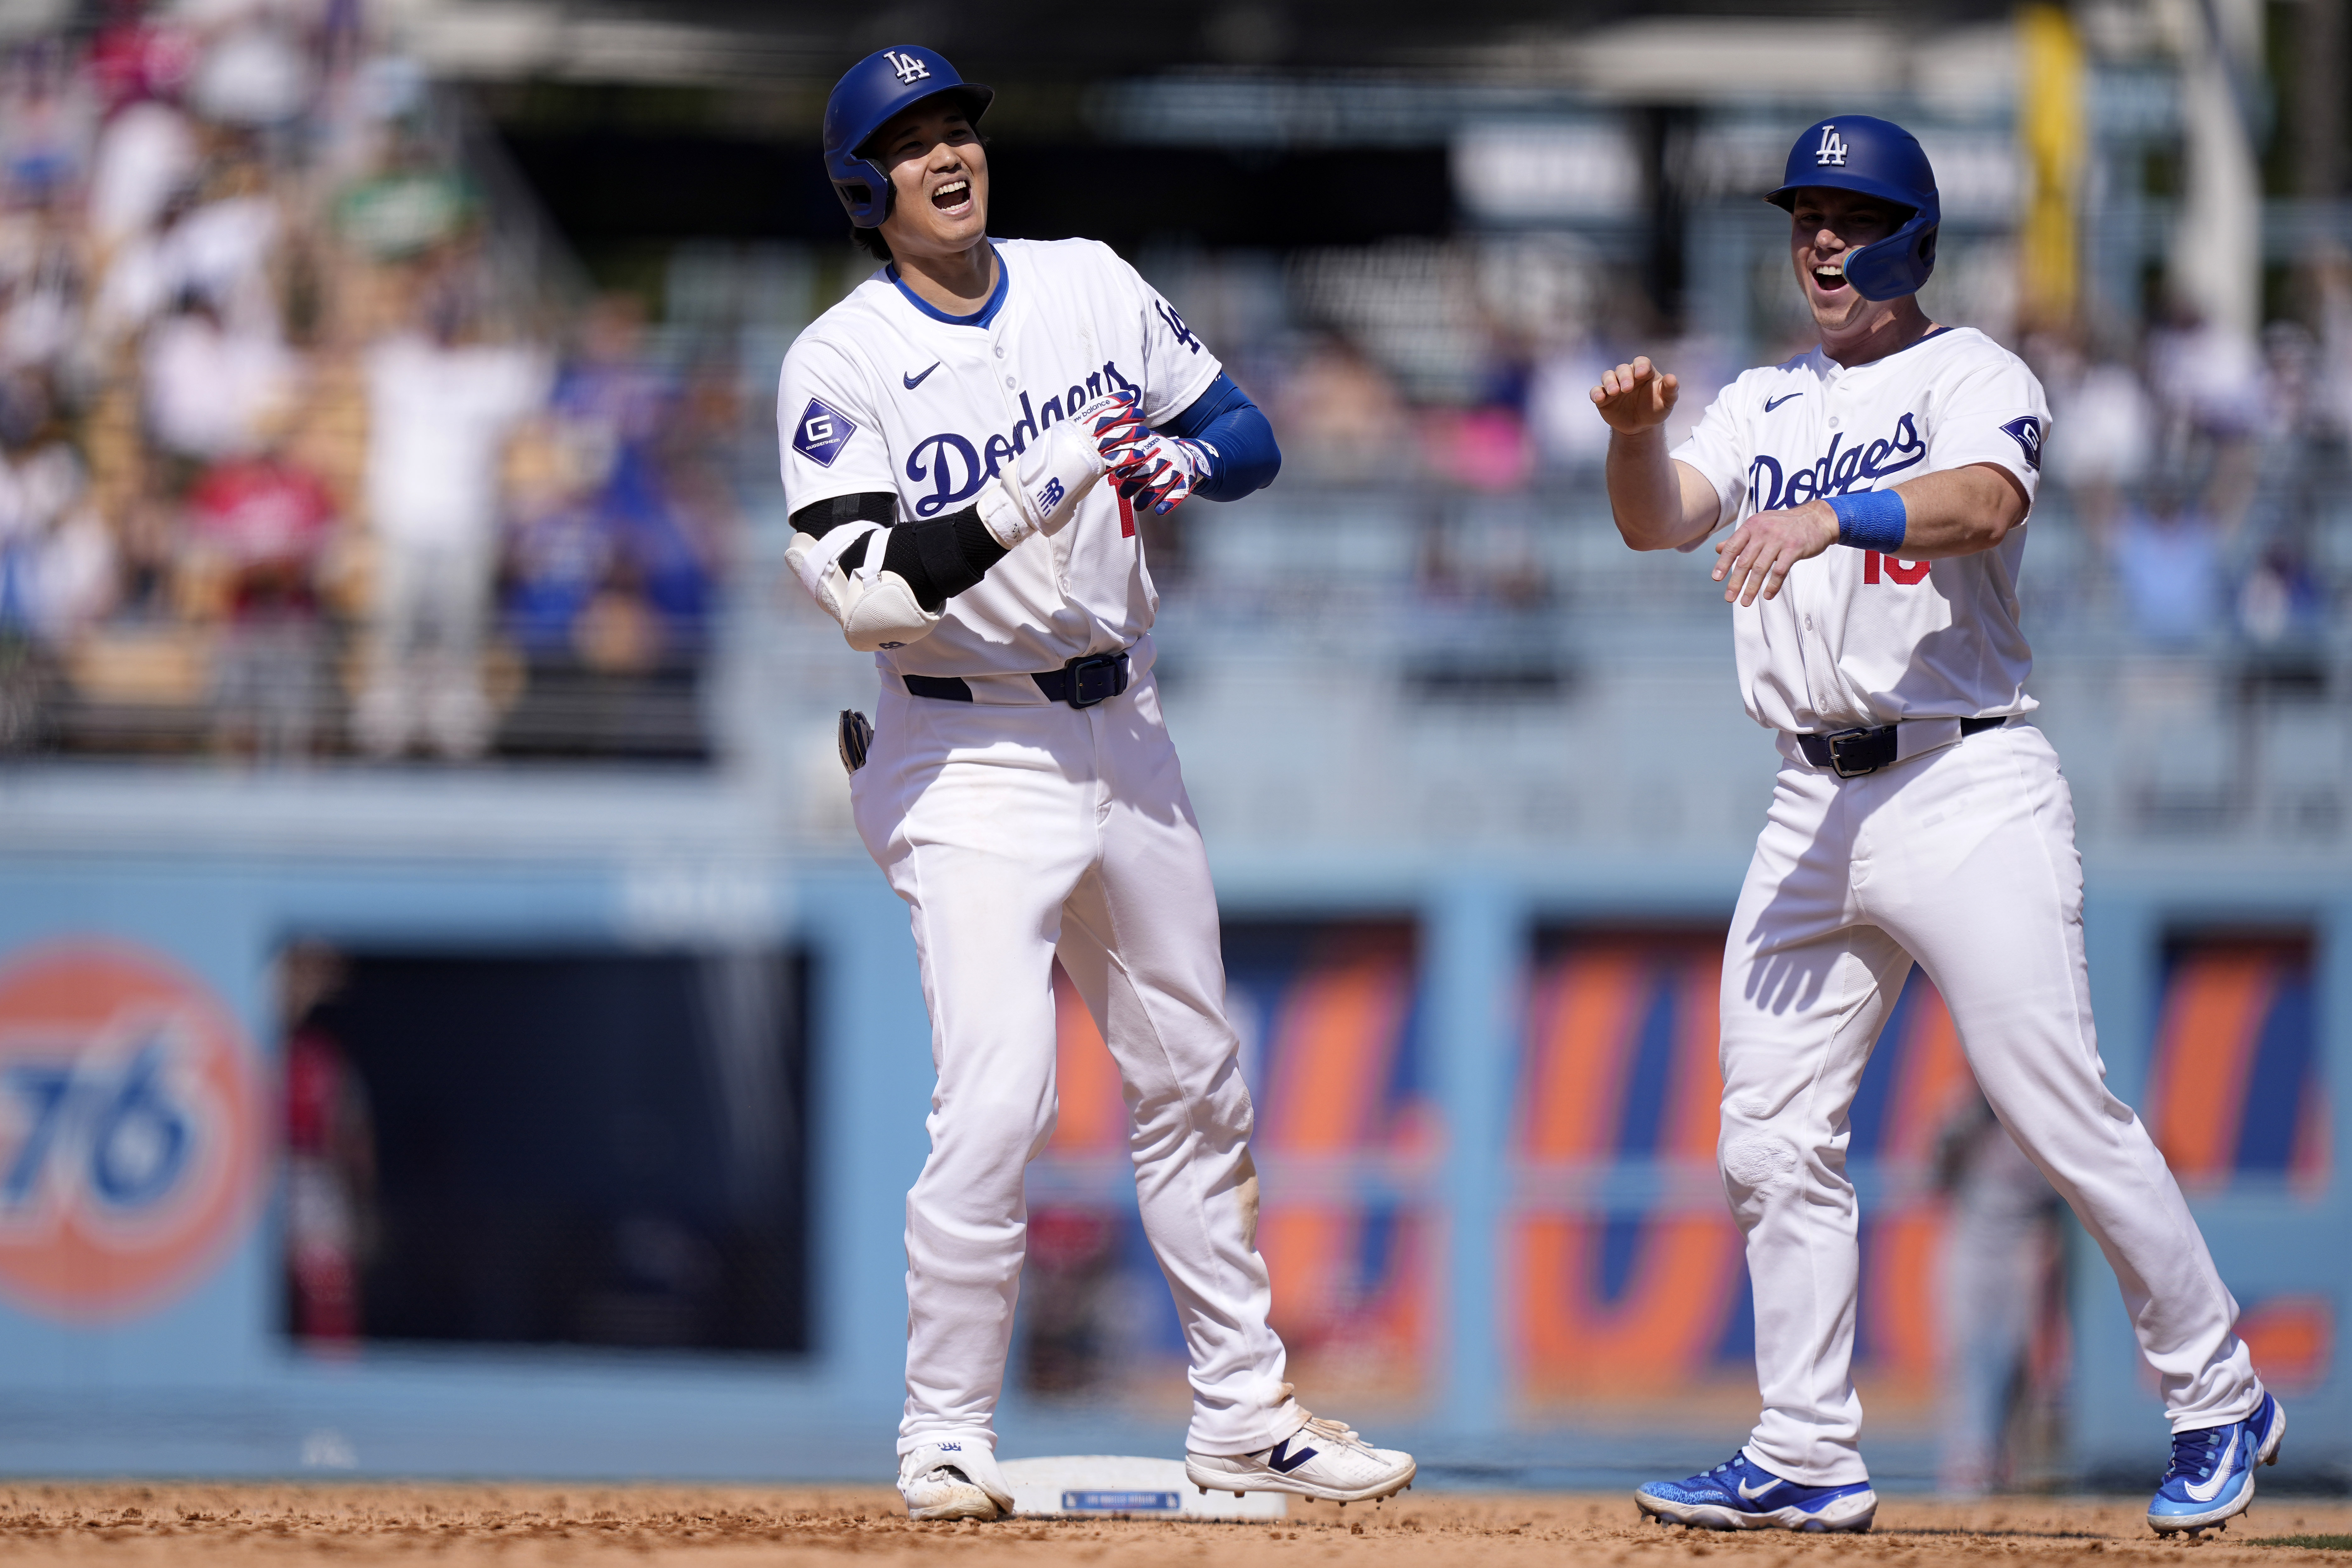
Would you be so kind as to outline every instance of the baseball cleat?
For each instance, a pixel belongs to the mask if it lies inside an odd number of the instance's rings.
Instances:
[[[975,1442],[962,1441],[927,1445],[902,1456],[898,1485],[911,1519],[919,1521],[990,1520],[1013,1513],[1013,1499],[998,1468],[992,1450]]]
[[[1267,1449],[1245,1455],[1222,1456],[1187,1453],[1186,1476],[1203,1491],[1277,1492],[1344,1503],[1382,1499],[1410,1487],[1418,1467],[1410,1454],[1374,1447],[1341,1422],[1311,1416],[1297,1432]]]
[[[1774,1475],[1748,1460],[1743,1452],[1710,1470],[1680,1481],[1646,1482],[1633,1494],[1641,1511],[1662,1521],[1717,1530],[1782,1529],[1809,1531],[1866,1531],[1871,1528],[1876,1506],[1875,1495],[1867,1480],[1841,1486],[1809,1487]]]
[[[2281,1448],[2285,1423],[2282,1406],[2266,1392],[2255,1412],[2245,1419],[2218,1426],[2174,1433],[2170,1462],[2149,1507],[2147,1521],[2160,1535],[2219,1526],[2248,1509],[2255,1492],[2253,1470],[2258,1464],[2275,1464]]]

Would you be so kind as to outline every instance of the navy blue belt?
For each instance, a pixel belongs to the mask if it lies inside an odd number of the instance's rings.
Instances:
[[[1074,658],[1056,670],[1033,673],[1029,677],[1049,701],[1065,703],[1081,710],[1122,694],[1129,685],[1129,655],[1122,651]],[[969,683],[963,678],[908,675],[901,677],[910,695],[934,700],[970,702],[975,700]]]
[[[1795,739],[1810,764],[1836,773],[1841,777],[1854,777],[1882,770],[1898,761],[1898,724],[1874,728],[1859,728],[1826,734],[1799,733]],[[2008,715],[1960,720],[1958,731],[1963,738],[2000,727],[2008,722]]]

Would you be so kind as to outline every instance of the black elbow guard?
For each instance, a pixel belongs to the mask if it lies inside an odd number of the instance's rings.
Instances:
[[[888,531],[882,569],[896,573],[908,583],[923,610],[937,612],[948,599],[979,584],[987,570],[1008,552],[989,534],[974,509],[968,508],[949,516],[900,525]]]

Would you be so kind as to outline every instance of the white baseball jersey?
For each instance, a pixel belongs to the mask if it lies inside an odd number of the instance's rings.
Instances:
[[[931,1151],[907,1203],[908,1378],[899,1453],[938,1444],[992,1444],[1026,1243],[1024,1168],[1049,1138],[1056,1113],[1055,963],[1069,975],[1101,1030],[1134,1110],[1139,1210],[1184,1322],[1195,1403],[1187,1449],[1213,1456],[1254,1453],[1282,1442],[1306,1419],[1291,1394],[1255,1229],[1250,1102],[1227,1017],[1214,889],[1142,641],[1123,694],[1083,710],[1047,700],[1028,675],[1144,640],[1157,606],[1129,507],[1098,483],[1055,536],[1031,535],[947,605],[936,630],[884,653],[872,750],[849,784],[860,837],[909,908],[939,1075],[928,1123]],[[1222,369],[1176,312],[1106,246],[999,241],[1000,288],[971,319],[944,317],[879,270],[801,334],[783,364],[779,404],[784,485],[792,510],[844,494],[889,492],[900,523],[953,513],[1056,421],[1104,393],[1132,386],[1146,421],[1163,424],[1205,394]],[[904,674],[963,678],[971,703],[908,693]]]
[[[2249,1415],[2263,1398],[2229,1297],[2147,1129],[2105,1089],[2091,1010],[2071,796],[2054,752],[2036,727],[2013,723],[1947,743],[1870,773],[1841,778],[1783,741],[1784,763],[1727,937],[1720,1001],[1724,1092],[1718,1157],[1751,1273],[1761,1416],[1743,1452],[1759,1467],[1807,1487],[1866,1481],[1851,1362],[1859,1283],[1858,1204],[1843,1159],[1850,1107],[1875,1038],[1916,962],[1948,1004],[1972,1070],[2005,1128],[2058,1190],[2116,1269],[2131,1321],[2177,1431]],[[2024,713],[2030,654],[2018,626],[2015,584],[2024,534],[2013,530],[1996,549],[1927,563],[1839,546],[1796,564],[1777,598],[1735,612],[1738,664],[1750,714],[1783,732]],[[1739,376],[1675,453],[1716,485],[1724,521],[1989,461],[2034,490],[2047,416],[2041,388],[2024,364],[1975,331],[1942,330],[1877,363],[1844,369],[1816,352]]]
[[[1107,245],[1072,239],[992,241],[1000,261],[999,286],[982,310],[962,319],[936,310],[882,268],[803,331],[783,363],[778,403],[783,483],[790,510],[861,491],[896,494],[899,522],[941,516],[970,505],[982,485],[1055,422],[1102,394],[1134,387],[1144,420],[1161,425],[1201,397],[1223,369],[1176,311]],[[1072,520],[1053,537],[1031,536],[989,570],[980,584],[947,600],[943,619],[927,637],[876,656],[885,672],[972,678],[1053,670],[1076,656],[1120,650],[1150,630],[1158,599],[1142,559],[1132,510],[1107,482],[1088,491]],[[975,682],[976,701],[1033,704],[1045,700],[1026,679]]]
[[[1787,732],[1821,732],[1918,719],[2024,714],[2038,705],[2024,690],[2032,654],[2019,626],[2016,582],[2025,538],[2020,528],[1991,551],[1918,563],[1840,545],[1795,564],[1777,597],[1735,611],[1736,659],[1748,710],[1760,724]],[[2049,415],[2040,384],[2024,363],[1976,329],[1942,329],[1877,362],[1845,368],[1817,349],[1776,366],[1749,369],[1723,391],[1674,457],[1706,476],[1722,498],[1721,527],[1757,512],[1899,484],[1928,474],[1986,462],[2006,468],[2033,498]]]

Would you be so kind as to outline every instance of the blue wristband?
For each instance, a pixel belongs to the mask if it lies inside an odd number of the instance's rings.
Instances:
[[[1892,489],[1844,494],[1830,498],[1828,503],[1839,521],[1839,542],[1843,544],[1892,555],[1900,551],[1907,530],[1907,511],[1901,495]]]

